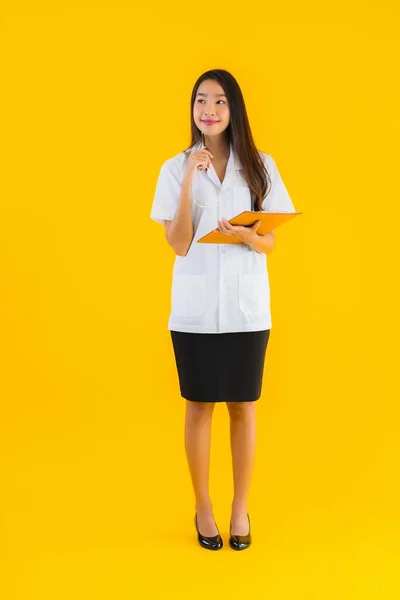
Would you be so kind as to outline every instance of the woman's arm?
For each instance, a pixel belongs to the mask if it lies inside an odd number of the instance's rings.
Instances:
[[[248,235],[245,236],[244,241],[249,246],[256,251],[260,253],[270,254],[274,248],[275,242],[275,236],[274,231],[268,232],[267,234],[261,235],[253,231],[249,231]]]
[[[184,180],[182,182],[178,208],[172,221],[165,221],[165,226],[167,241],[177,255],[182,256],[186,255],[192,241],[194,234],[192,219],[191,202],[191,185],[190,180]]]

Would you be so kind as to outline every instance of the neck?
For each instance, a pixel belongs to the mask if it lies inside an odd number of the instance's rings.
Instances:
[[[216,159],[223,159],[229,157],[229,144],[225,138],[221,136],[204,136],[205,145],[208,150],[213,154]]]

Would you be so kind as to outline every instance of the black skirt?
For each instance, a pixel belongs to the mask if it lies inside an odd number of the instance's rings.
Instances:
[[[265,357],[270,331],[268,330],[225,333],[195,333],[171,331],[171,336],[179,380],[181,396],[187,400],[201,402],[244,402],[258,400],[261,394]]]

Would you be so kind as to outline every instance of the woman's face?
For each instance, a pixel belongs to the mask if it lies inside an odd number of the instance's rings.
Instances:
[[[205,80],[199,85],[193,107],[193,116],[195,123],[199,130],[207,136],[219,135],[228,127],[230,119],[230,112],[227,99],[224,90],[217,81],[211,79]],[[207,124],[207,120],[213,121],[213,124]]]

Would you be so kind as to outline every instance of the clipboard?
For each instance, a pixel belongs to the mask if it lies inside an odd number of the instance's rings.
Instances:
[[[244,211],[227,221],[231,224],[236,225],[249,226],[253,225],[256,221],[260,220],[261,222],[257,230],[257,234],[263,235],[273,230],[297,216],[302,214],[302,212],[271,212],[249,211]],[[240,239],[235,236],[226,235],[226,234],[212,230],[204,236],[198,239],[197,243],[235,244],[239,244],[242,243]]]

